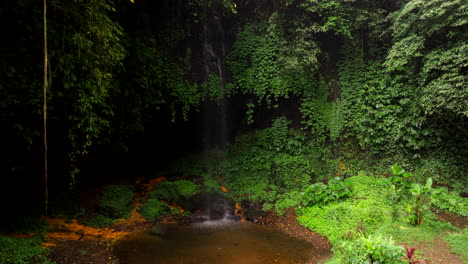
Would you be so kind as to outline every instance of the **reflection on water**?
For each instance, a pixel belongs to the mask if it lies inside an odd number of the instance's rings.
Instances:
[[[220,221],[210,221],[188,226],[171,226],[163,236],[155,236],[147,232],[137,233],[116,245],[113,252],[119,257],[121,264],[220,264],[263,264],[268,263],[291,264],[305,264],[311,255],[311,244],[285,235],[270,229],[252,224],[222,220]]]

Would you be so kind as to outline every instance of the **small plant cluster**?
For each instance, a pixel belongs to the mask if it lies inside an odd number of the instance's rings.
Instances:
[[[134,190],[132,186],[122,185],[111,185],[104,190],[99,202],[99,209],[101,213],[110,217],[117,218],[125,218],[129,216],[134,196]]]
[[[402,257],[404,257],[404,249],[400,246],[396,245],[392,239],[386,238],[379,236],[367,236],[362,235],[354,241],[345,241],[337,248],[342,255],[342,264],[359,264],[374,263],[397,264],[403,264]]]
[[[349,196],[351,192],[347,184],[342,181],[338,179],[331,179],[327,184],[320,182],[313,184],[306,188],[303,198],[303,204],[306,206],[311,206],[317,204],[326,204],[330,202],[343,200]]]
[[[410,179],[414,176],[410,173],[406,172],[396,164],[391,167],[393,174],[390,178],[392,184],[392,188],[397,202],[402,202],[406,201],[406,210],[409,215],[408,218],[408,222],[414,225],[419,225],[423,224],[423,219],[424,215],[431,207],[439,190],[432,187],[432,178],[427,178],[425,184],[423,185],[419,183],[411,183]]]
[[[432,179],[428,178],[425,185],[422,185],[418,183],[414,183],[410,191],[413,196],[412,203],[407,205],[407,210],[410,214],[409,218],[409,222],[414,225],[419,225],[423,224],[423,219],[424,213],[430,209],[432,204],[433,197],[436,191],[432,187]]]
[[[126,218],[130,215],[131,207],[133,202],[134,194],[134,189],[132,186],[124,185],[111,185],[104,189],[104,190],[99,201],[97,213],[96,213],[90,218],[85,221],[85,224],[95,227],[102,227],[110,225],[115,223],[116,219],[122,218]]]
[[[154,197],[150,197],[145,203],[138,208],[138,210],[143,217],[149,221],[155,221],[161,216],[162,216],[170,211],[170,209],[169,205],[165,203]]]
[[[176,209],[171,208],[167,203],[162,201],[173,202],[178,202],[189,198],[194,196],[200,191],[198,186],[192,182],[187,180],[179,180],[171,182],[163,182],[156,186],[155,190],[152,191],[148,200],[142,205],[138,209],[144,218],[150,221],[156,221],[160,217],[168,213],[179,213]]]
[[[343,242],[337,247],[337,251],[341,254],[341,264],[372,264],[376,263],[393,264],[425,264],[426,262],[421,259],[416,259],[415,255],[416,247],[403,246],[395,245],[393,238],[386,238],[382,236],[366,236],[361,233],[358,238],[352,241],[347,241]]]
[[[407,172],[398,166],[398,164],[394,164],[391,168],[393,175],[389,177],[389,178],[393,185],[392,186],[397,196],[400,197],[404,196],[411,187],[411,184],[410,179],[413,175],[412,174]]]
[[[427,263],[423,260],[422,259],[418,260],[415,259],[415,252],[417,248],[415,247],[409,247],[405,245],[404,247],[405,251],[405,255],[404,257],[408,264],[423,264]]]
[[[152,197],[167,201],[171,201],[175,202],[179,201],[183,199],[187,199],[193,196],[199,192],[199,187],[191,181],[185,180],[178,180],[172,182],[168,181],[160,183],[151,194],[151,198]]]

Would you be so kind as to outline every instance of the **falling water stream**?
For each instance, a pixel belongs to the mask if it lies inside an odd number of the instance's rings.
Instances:
[[[119,258],[121,264],[231,264],[264,264],[268,263],[295,264],[307,263],[312,253],[312,244],[287,236],[272,229],[250,223],[243,223],[227,220],[216,220],[181,226],[179,225],[169,226],[165,233],[159,236],[153,235],[149,232],[136,233],[115,246],[114,252]]]
[[[226,77],[225,68],[226,54],[225,41],[225,37],[222,20],[219,15],[215,15],[203,23],[201,38],[202,36],[203,73],[204,77],[203,78],[204,81],[209,81],[210,76],[217,76],[219,80],[218,94],[220,98],[216,98],[218,107],[216,111],[211,111],[205,108],[205,131],[204,135],[206,141],[214,143],[219,147],[223,148],[227,142],[228,127],[227,120],[227,110],[225,94],[225,75]],[[204,147],[209,148],[213,146],[208,144]]]

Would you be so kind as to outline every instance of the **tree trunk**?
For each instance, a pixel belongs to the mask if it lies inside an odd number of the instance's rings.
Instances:
[[[48,163],[47,156],[48,152],[47,147],[47,100],[48,78],[48,63],[47,40],[47,25],[46,10],[47,6],[46,4],[46,0],[43,0],[43,23],[44,27],[43,31],[44,39],[44,50],[43,81],[43,126],[44,160],[44,170],[45,192],[45,215],[47,218],[48,210]]]

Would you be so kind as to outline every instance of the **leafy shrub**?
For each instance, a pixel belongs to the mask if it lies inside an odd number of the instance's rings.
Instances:
[[[468,216],[468,198],[461,197],[456,193],[449,193],[446,188],[437,188],[438,191],[433,202],[435,206],[446,211],[457,214],[464,217]]]
[[[370,237],[360,236],[359,238],[353,241],[346,241],[342,243],[338,249],[342,255],[342,263],[347,264],[361,264],[374,263],[397,264],[404,263],[401,259],[404,255],[404,249],[400,246],[395,245],[392,239],[384,238],[380,236],[368,236]]]
[[[151,194],[152,197],[157,198],[168,201],[179,201],[183,199],[187,199],[198,193],[199,189],[197,185],[189,181],[185,180],[179,180],[172,182],[163,182],[156,186],[155,190]]]
[[[409,220],[411,224],[417,225],[421,225],[423,222],[423,217],[425,212],[430,209],[435,191],[432,187],[432,179],[428,178],[424,186],[417,183],[412,185],[410,191],[414,198],[411,204],[408,204],[407,210],[410,214]]]
[[[215,193],[220,191],[220,186],[217,181],[213,176],[212,174],[207,173],[203,173],[201,176],[203,180],[203,189],[208,192]]]
[[[41,247],[40,244],[42,242],[41,238],[37,236],[29,238],[16,238],[10,237],[0,236],[0,264],[27,264],[32,262],[30,261],[34,261],[34,263],[49,263],[46,257],[49,251],[46,249]]]
[[[413,175],[412,174],[407,172],[398,166],[398,164],[394,164],[391,168],[393,174],[394,175],[389,178],[397,191],[408,189],[412,186],[409,180]]]
[[[278,195],[274,204],[269,203],[265,203],[262,209],[267,211],[273,209],[277,212],[278,215],[283,215],[285,210],[293,207],[298,206],[301,201],[302,195],[300,192],[296,191],[291,191],[293,192],[290,192]]]
[[[271,151],[280,151],[286,148],[287,146],[285,143],[290,139],[289,134],[289,130],[288,126],[292,123],[284,117],[280,117],[273,120],[271,128],[264,129],[257,132],[258,140],[258,145],[264,149]]]
[[[103,215],[112,218],[125,218],[129,216],[131,210],[131,206],[133,201],[134,195],[133,187],[124,185],[111,185],[104,190],[99,202],[99,212]]]
[[[304,195],[303,200],[304,205],[309,206],[316,204],[325,204],[329,202],[342,200],[347,197],[351,194],[351,192],[348,187],[344,182],[337,179],[332,179],[327,184],[320,182],[313,184],[306,188]]]
[[[422,264],[427,263],[423,260],[417,260],[416,261],[414,252],[415,252],[417,248],[415,247],[409,247],[405,245],[404,247],[405,251],[405,258],[408,262],[408,264]]]
[[[152,197],[151,197],[142,205],[138,208],[138,210],[144,218],[148,220],[149,221],[155,221],[157,218],[170,211],[170,207],[165,203],[160,201],[159,199]]]

